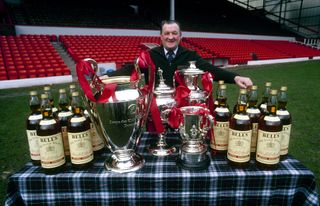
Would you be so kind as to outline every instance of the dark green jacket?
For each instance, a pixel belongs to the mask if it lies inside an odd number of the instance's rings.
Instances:
[[[179,46],[175,57],[171,65],[169,63],[165,55],[163,47],[159,46],[154,48],[150,50],[150,54],[153,61],[157,69],[160,67],[163,71],[163,76],[167,85],[173,87],[173,79],[175,70],[180,69],[186,69],[189,65],[189,61],[196,61],[197,68],[210,72],[214,75],[214,81],[224,80],[226,84],[227,83],[234,83],[234,77],[238,75],[238,74],[224,70],[214,66],[210,63],[199,56],[196,52],[181,46]],[[128,68],[124,68],[119,71],[115,72],[114,75],[119,75],[119,72],[122,74],[130,74]],[[157,73],[156,76],[155,86],[159,85],[159,77]],[[146,77],[148,76],[147,72],[142,70]]]

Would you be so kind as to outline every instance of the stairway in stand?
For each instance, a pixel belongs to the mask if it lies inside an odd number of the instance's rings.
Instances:
[[[75,65],[75,62],[69,55],[65,50],[61,43],[59,42],[51,42],[51,43],[56,50],[59,54],[63,60],[64,62],[68,67],[70,69],[73,81],[77,81],[77,77]]]

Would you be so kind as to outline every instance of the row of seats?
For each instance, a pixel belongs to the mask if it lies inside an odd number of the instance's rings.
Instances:
[[[70,75],[70,69],[66,65],[59,54],[55,49],[50,42],[52,39],[52,35],[21,35],[17,36],[0,36],[0,45],[1,49],[0,62],[0,80],[22,79],[27,78],[44,77],[53,76]]]
[[[311,58],[311,57],[320,55],[320,51],[307,46],[303,45],[293,42],[286,41],[268,40],[254,40],[232,39],[206,38],[192,38],[188,37],[183,40],[206,51],[213,54],[214,58],[225,58],[229,59],[229,64],[244,64],[251,60],[260,59],[258,60],[277,59],[286,58],[307,57]],[[256,55],[253,57],[253,53]]]
[[[61,35],[59,38],[60,41],[64,46],[70,55],[76,62],[82,59],[87,58],[91,58],[95,59],[98,63],[101,62],[115,61],[117,66],[120,67],[125,64],[129,62],[133,62],[134,60],[144,48],[141,44],[146,43],[160,44],[160,38],[155,36],[113,36],[79,35]],[[200,48],[194,46],[188,42],[182,41],[182,46],[192,49],[198,52],[201,57],[206,58],[212,58],[211,54]]]

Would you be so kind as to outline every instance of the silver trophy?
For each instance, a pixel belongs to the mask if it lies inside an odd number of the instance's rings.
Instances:
[[[151,101],[152,95],[152,89],[148,92],[143,92],[138,87],[139,79],[133,81],[129,76],[115,76],[109,77],[105,76],[97,77],[94,73],[93,77],[89,78],[91,90],[94,92],[94,97],[100,101],[96,102],[90,101],[88,97],[87,100],[88,111],[97,129],[98,134],[103,137],[112,154],[105,162],[105,168],[114,172],[122,173],[135,171],[143,167],[145,161],[143,157],[135,152],[136,147],[141,135],[143,128],[145,124]],[[95,61],[91,59],[84,59],[91,64],[97,74],[97,65]],[[109,92],[108,98],[104,100],[100,100],[106,93],[104,92]],[[138,70],[137,64],[134,69]],[[77,67],[78,77],[79,79],[79,72]],[[84,91],[85,88],[81,85]]]
[[[189,61],[190,66],[188,68],[177,71],[180,72],[183,76],[183,80],[185,84],[191,91],[188,98],[189,105],[195,105],[203,103],[205,103],[209,95],[209,93],[200,89],[199,84],[199,77],[206,73],[205,72],[197,68],[196,67],[195,61]]]
[[[170,129],[168,123],[168,115],[170,111],[176,104],[175,100],[174,99],[174,89],[171,88],[167,86],[164,82],[163,76],[162,74],[163,72],[159,67],[158,72],[159,77],[160,81],[159,84],[155,89],[154,93],[156,96],[156,103],[160,112],[160,115],[161,121],[164,127],[164,132],[160,134],[157,135],[159,135],[159,139],[155,144],[151,144],[149,147],[150,154],[151,153],[156,156],[166,156],[171,154],[175,152],[176,148],[173,146],[169,146],[166,142],[165,138],[168,131]]]
[[[194,170],[199,170],[206,169],[210,163],[210,159],[207,153],[207,146],[204,142],[204,139],[208,131],[212,128],[214,120],[208,109],[200,106],[187,106],[179,108],[183,116],[183,121],[179,127],[180,135],[182,139],[182,143],[177,161],[177,165],[185,169]]]

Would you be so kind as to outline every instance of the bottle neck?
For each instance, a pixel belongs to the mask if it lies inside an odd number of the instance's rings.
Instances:
[[[69,111],[68,106],[69,108],[69,103],[67,95],[64,93],[65,94],[60,94],[59,99],[59,111]]]
[[[277,107],[277,97],[273,95],[271,95],[268,100],[267,106],[267,110],[269,115],[276,115]]]
[[[246,94],[240,94],[238,98],[237,107],[237,113],[246,113],[247,105],[247,98]]]

